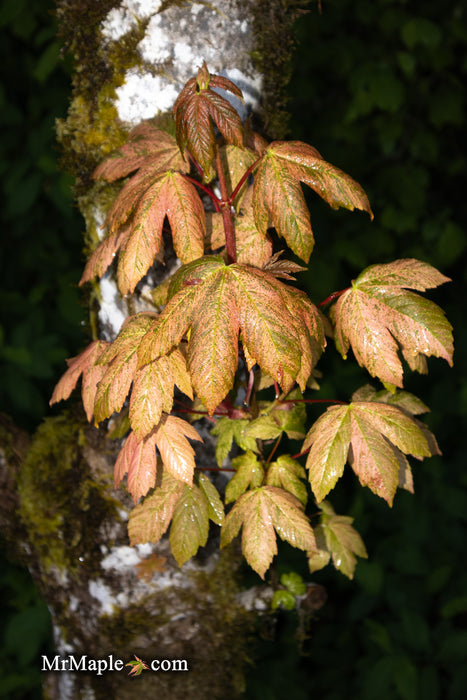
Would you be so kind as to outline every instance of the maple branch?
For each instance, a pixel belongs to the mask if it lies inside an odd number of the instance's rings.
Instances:
[[[331,294],[324,300],[318,304],[318,307],[321,307],[331,302],[337,298],[345,292],[350,288],[345,288],[345,289],[335,292]]]
[[[278,403],[284,404],[291,403],[295,404],[296,403],[306,403],[310,404],[321,403],[329,403],[343,405],[348,405],[348,402],[340,400],[334,399],[304,399],[282,400],[279,399]]]
[[[221,206],[220,208],[221,201],[215,194],[211,188],[206,186],[195,179],[188,175],[184,174],[183,177],[199,188],[203,190],[207,194],[208,194],[213,202],[215,208],[217,212],[221,211]]]
[[[264,156],[260,156],[245,172],[237,184],[230,197],[230,204],[233,204],[241,188],[251,173],[261,160]]]
[[[227,264],[231,264],[237,261],[235,233],[231,209],[231,199],[228,193],[226,181],[219,149],[220,148],[216,147],[216,166],[220,189],[222,198],[220,202],[221,211],[223,219],[226,246],[227,260]]]
[[[202,471],[223,471],[234,472],[237,471],[233,468],[210,467],[196,467],[197,470]]]
[[[248,382],[247,389],[244,401],[244,405],[249,406],[250,401],[252,392],[254,385],[254,372],[252,368],[249,372],[249,377]]]
[[[282,438],[283,433],[281,433],[278,437],[274,446],[267,458],[265,464],[269,464],[273,456],[277,449]]]

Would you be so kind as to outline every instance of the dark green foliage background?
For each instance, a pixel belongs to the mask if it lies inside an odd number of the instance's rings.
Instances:
[[[290,89],[291,137],[310,142],[330,161],[355,177],[366,188],[376,217],[372,223],[363,214],[331,211],[313,194],[309,199],[317,243],[305,284],[315,302],[346,286],[367,265],[413,256],[431,263],[455,280],[429,296],[445,308],[456,332],[455,370],[439,360],[429,361],[429,377],[410,376],[406,385],[432,408],[428,423],[437,436],[444,456],[414,466],[416,494],[399,493],[391,510],[347,473],[331,499],[337,511],[352,514],[368,548],[369,560],[359,564],[353,583],[329,569],[312,577],[326,587],[329,601],[314,619],[300,657],[294,642],[295,614],[279,613],[276,626],[259,644],[259,665],[251,672],[246,698],[266,700],[345,699],[380,700],[463,700],[467,694],[467,571],[465,565],[467,502],[464,437],[467,406],[465,313],[467,224],[465,123],[466,119],[467,11],[462,0],[411,2],[400,0],[323,0],[321,15],[314,4],[296,23],[298,44],[293,63]],[[86,343],[80,324],[84,316],[76,286],[82,266],[82,220],[72,205],[67,176],[58,173],[53,130],[55,118],[65,114],[70,88],[66,66],[61,61],[49,4],[6,0],[1,7],[3,85],[0,89],[2,215],[0,360],[1,364],[0,409],[31,430],[47,412],[47,399],[67,357],[74,354]],[[0,698],[32,697],[37,683],[38,655],[49,640],[46,612],[22,569],[5,564],[0,570],[1,620]],[[350,361],[344,362],[331,348],[320,367],[325,374],[319,396],[345,398],[369,378]],[[302,559],[287,549],[283,566],[300,570]]]

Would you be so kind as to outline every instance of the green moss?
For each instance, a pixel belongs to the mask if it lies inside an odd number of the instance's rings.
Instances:
[[[79,564],[79,557],[85,557],[88,567],[98,567],[101,556],[96,535],[101,523],[116,517],[118,502],[106,495],[111,479],[111,474],[96,475],[92,473],[82,451],[91,439],[103,442],[98,431],[87,426],[84,416],[68,411],[59,417],[47,419],[37,430],[19,475],[18,486],[21,501],[20,517],[27,531],[31,545],[38,555],[42,569],[46,571],[54,566],[72,573]]]
[[[248,6],[253,16],[253,30],[255,38],[255,50],[250,54],[256,67],[263,74],[263,87],[262,104],[264,124],[263,129],[267,136],[272,139],[283,139],[289,131],[288,125],[289,119],[287,90],[291,74],[291,60],[294,44],[292,36],[292,26],[297,16],[311,1],[309,0],[248,0]]]

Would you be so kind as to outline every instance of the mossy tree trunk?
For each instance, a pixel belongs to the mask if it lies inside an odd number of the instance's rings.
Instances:
[[[131,660],[135,654],[147,661],[154,659],[187,660],[189,671],[144,673],[135,680],[127,678],[127,671],[96,673],[69,672],[49,673],[44,687],[47,698],[131,698],[137,693],[139,698],[235,698],[241,694],[248,639],[255,613],[239,603],[237,574],[240,558],[235,550],[219,556],[216,532],[196,560],[179,569],[170,554],[168,542],[129,548],[126,526],[131,500],[123,489],[113,490],[113,466],[121,441],[109,439],[110,429],[88,426],[79,408],[70,408],[57,418],[46,420],[29,443],[9,426],[4,426],[1,487],[5,494],[1,515],[7,536],[29,565],[50,608],[54,625],[57,654],[61,659],[78,658]],[[246,97],[246,110],[269,137],[284,136],[286,120],[284,93],[291,42],[292,3],[281,0],[217,0],[197,3],[166,0],[59,0],[57,9],[65,48],[75,56],[73,92],[68,118],[58,125],[64,165],[75,176],[77,200],[86,222],[86,248],[90,252],[98,242],[106,207],[116,191],[108,186],[96,185],[90,177],[98,161],[125,140],[128,129],[143,119],[170,109],[179,90],[205,59],[211,72],[223,73],[240,85]],[[164,264],[157,264],[135,294],[122,300],[110,274],[91,292],[91,333],[111,340],[128,314],[147,308],[151,286],[163,279],[174,260],[166,259]],[[204,465],[214,464],[212,444],[207,438],[201,458]]]

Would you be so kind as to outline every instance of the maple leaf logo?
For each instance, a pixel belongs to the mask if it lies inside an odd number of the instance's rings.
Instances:
[[[129,662],[125,665],[132,667],[128,675],[131,676],[137,676],[141,674],[143,670],[148,670],[148,666],[145,662],[135,655],[135,660]]]

